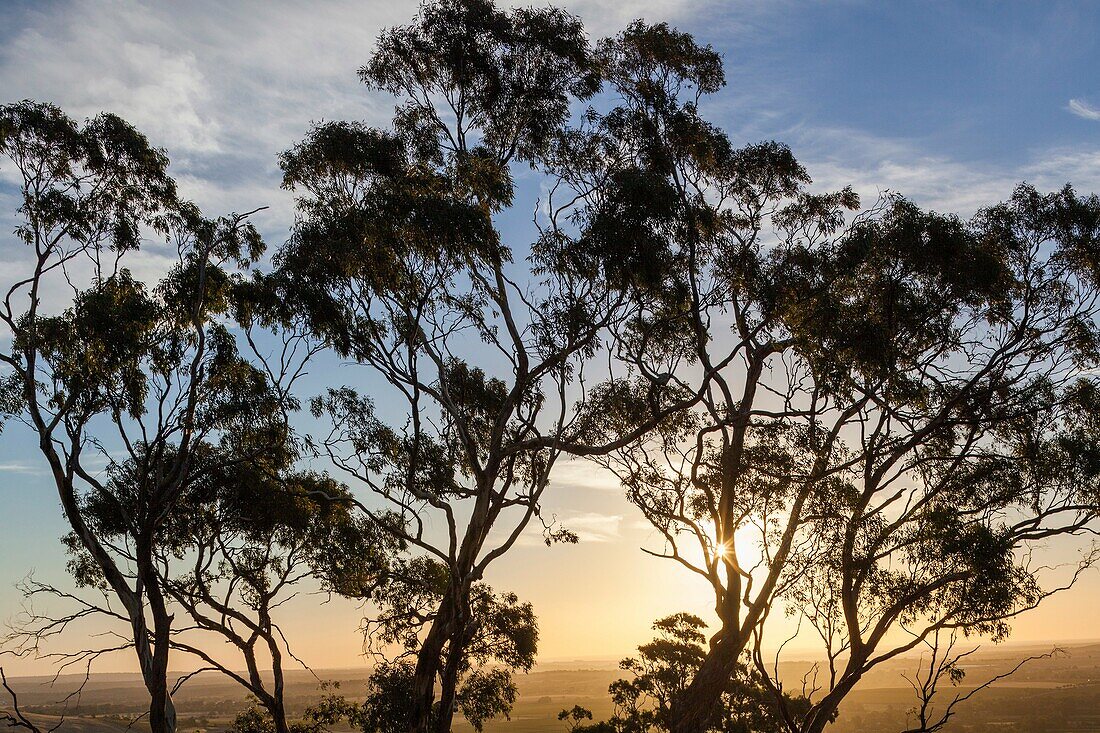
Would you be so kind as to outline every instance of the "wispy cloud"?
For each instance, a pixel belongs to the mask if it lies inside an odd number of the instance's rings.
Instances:
[[[592,512],[587,513],[578,514],[563,520],[561,524],[566,528],[576,533],[581,542],[609,542],[619,538],[623,515],[611,515]]]
[[[412,18],[414,3],[363,3],[359,0],[332,0],[306,5],[287,0],[246,0],[233,4],[202,0],[185,3],[145,3],[138,0],[71,0],[56,4],[25,5],[0,20],[0,87],[5,101],[27,97],[58,103],[77,118],[105,110],[120,113],[170,152],[181,189],[212,215],[269,205],[254,220],[274,246],[284,240],[293,220],[292,194],[280,189],[276,155],[299,139],[314,119],[361,119],[371,124],[387,125],[395,100],[366,90],[356,77],[355,68],[367,60],[380,29]],[[870,133],[852,120],[849,127],[794,123],[782,67],[764,68],[754,54],[730,54],[727,63],[733,84],[707,107],[737,140],[776,138],[789,141],[823,189],[851,184],[869,201],[879,189],[897,190],[926,206],[965,214],[1008,195],[1014,183],[1025,178],[1039,186],[1072,180],[1081,190],[1097,190],[1100,176],[1080,161],[1096,161],[1096,150],[1033,150],[1024,162],[962,161],[930,148],[920,140],[895,139]],[[593,38],[613,32],[634,17],[664,20],[750,40],[780,32],[774,16],[788,10],[790,1],[720,0],[560,0],[584,18]],[[554,484],[583,489],[620,491],[617,480],[594,467],[586,466],[557,472]],[[166,267],[165,253],[151,247],[135,264],[140,278],[151,279]],[[11,231],[15,202],[0,180],[0,231]],[[1100,106],[1074,97],[1065,109],[1083,119],[1100,120]],[[0,240],[0,264],[21,258],[23,253]]]
[[[792,0],[619,0],[612,2],[605,0],[562,0],[561,4],[584,20],[586,29],[593,38],[615,34],[633,20],[640,19],[653,23],[666,22],[677,25],[705,17],[712,27],[717,23],[724,32],[751,32],[766,29],[775,32],[774,20],[791,11]],[[509,3],[499,3],[506,8]]]
[[[36,465],[28,463],[16,461],[0,462],[0,473],[12,473],[28,475],[33,475],[43,473],[42,469]]]
[[[356,77],[356,69],[368,59],[380,29],[411,20],[417,3],[364,3],[359,0],[331,0],[305,5],[289,0],[247,0],[233,4],[204,0],[182,3],[147,3],[136,0],[71,0],[9,13],[0,32],[0,103],[25,97],[54,102],[79,119],[103,111],[117,112],[170,152],[183,192],[213,214],[271,204],[258,223],[271,231],[286,230],[291,221],[291,196],[279,194],[276,155],[299,139],[313,121],[323,119],[362,119],[372,124],[387,125],[395,103],[389,96],[369,92]],[[594,38],[617,30],[629,19],[642,16],[682,22],[717,0],[631,0],[625,3],[567,0],[566,5],[586,19]],[[756,2],[743,2],[738,13],[757,14]]]
[[[549,514],[543,516],[557,530],[567,530],[575,533],[580,543],[607,543],[617,541],[621,536],[625,518],[620,514],[608,514],[597,512],[576,512],[564,514]],[[520,545],[530,547],[543,545],[545,541],[543,528],[537,521],[529,525],[519,541]]]
[[[1100,148],[1093,146],[1055,147],[1031,150],[1023,161],[1012,164],[989,161],[965,161],[927,151],[918,141],[875,135],[855,127],[800,126],[788,130],[785,136],[814,177],[817,186],[824,191],[850,185],[863,197],[865,204],[873,203],[878,192],[891,191],[904,195],[923,207],[969,216],[981,208],[1006,199],[1018,183],[1026,181],[1041,189],[1055,190],[1070,182],[1080,191],[1100,191]]]
[[[608,491],[619,492],[623,489],[621,483],[612,472],[590,461],[579,459],[560,461],[555,466],[552,481],[555,487],[568,488],[584,492],[591,491]]]
[[[183,193],[214,215],[269,205],[256,222],[277,241],[292,222],[291,196],[280,191],[276,155],[302,136],[313,120],[351,118],[384,125],[394,101],[366,91],[354,70],[365,61],[382,27],[408,20],[413,9],[400,3],[383,6],[351,0],[334,0],[306,7],[288,0],[227,4],[206,0],[187,3],[151,4],[129,0],[74,1],[11,14],[9,24],[0,34],[0,86],[5,100],[27,98],[57,103],[77,119],[104,111],[116,112],[146,133],[154,144],[167,148]]]
[[[1086,119],[1096,121],[1100,121],[1100,107],[1096,107],[1085,100],[1075,98],[1069,100],[1067,107],[1068,111],[1077,116]]]

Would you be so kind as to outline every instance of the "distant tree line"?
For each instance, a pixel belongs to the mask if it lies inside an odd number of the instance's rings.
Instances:
[[[853,191],[819,192],[787,146],[772,141],[739,146],[703,115],[706,101],[726,84],[720,55],[670,26],[636,21],[614,36],[591,44],[579,19],[557,7],[499,9],[489,0],[427,0],[410,24],[385,31],[359,74],[365,84],[398,100],[389,129],[351,122],[320,122],[280,157],[284,187],[297,194],[293,233],[270,257],[249,213],[208,216],[178,194],[166,153],[114,114],[77,122],[55,106],[26,100],[0,107],[1,185],[15,190],[19,263],[7,269],[0,316],[7,333],[0,397],[6,416],[33,434],[71,530],[63,539],[77,593],[31,578],[25,593],[69,602],[70,615],[29,615],[6,641],[12,653],[52,655],[62,668],[85,667],[106,651],[134,652],[147,691],[151,733],[176,731],[171,661],[183,657],[237,681],[257,702],[235,721],[236,731],[317,732],[342,721],[371,732],[446,733],[459,713],[476,728],[512,710],[516,674],[535,665],[539,629],[532,604],[487,583],[490,566],[534,529],[550,544],[578,538],[540,512],[560,460],[589,459],[617,475],[629,500],[663,540],[651,553],[680,564],[714,592],[711,623],[685,613],[662,620],[610,690],[617,713],[596,723],[582,707],[561,714],[575,731],[823,731],[867,672],[901,654],[961,633],[1007,637],[1012,619],[1072,584],[1098,557],[1073,537],[1095,534],[1100,506],[1100,199],[1066,188],[1046,194],[1025,184],[969,219],[926,211],[894,193],[866,205]],[[278,623],[279,607],[305,587],[365,602],[367,643],[379,654],[365,701],[327,693],[298,721],[284,706],[284,668],[296,658]],[[792,616],[821,643],[822,664],[794,691],[781,681],[772,613]],[[101,616],[127,630],[107,643],[58,653],[50,644],[76,622]],[[532,234],[507,238],[504,216],[535,203],[516,200],[519,174],[540,181]],[[925,669],[922,730],[932,730],[955,703],[934,711],[937,680],[953,681],[955,663]],[[370,390],[348,386],[334,369],[322,394],[303,394],[302,375],[334,356]],[[1044,545],[1081,548],[1078,560],[1055,574],[1032,553]],[[156,239],[172,261],[152,278],[140,249]]]

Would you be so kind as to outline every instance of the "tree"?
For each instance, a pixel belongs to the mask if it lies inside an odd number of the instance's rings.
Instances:
[[[392,132],[344,122],[320,124],[282,158],[285,186],[298,192],[299,220],[272,277],[283,289],[284,299],[339,354],[375,371],[379,394],[393,394],[408,407],[394,427],[378,416],[374,401],[346,387],[314,401],[314,412],[332,419],[333,432],[317,442],[317,449],[375,496],[363,506],[369,516],[431,564],[433,585],[423,592],[437,604],[416,619],[423,627],[414,670],[410,730],[427,731],[434,707],[440,711],[431,728],[448,731],[458,695],[458,674],[474,634],[474,590],[492,562],[506,553],[536,517],[555,462],[565,447],[584,446],[575,403],[584,397],[584,365],[599,350],[603,333],[626,317],[634,278],[611,279],[586,260],[561,258],[557,227],[547,226],[523,268],[513,262],[513,247],[502,241],[494,218],[514,205],[513,166],[523,164],[552,175],[549,161],[574,102],[589,98],[598,88],[597,71],[579,19],[555,8],[499,10],[488,0],[443,0],[424,4],[413,24],[383,32],[374,56],[359,74],[366,83],[400,98]],[[575,540],[570,533],[545,522],[547,539]],[[405,585],[424,580],[413,573]],[[382,519],[379,504],[393,514]]]
[[[348,702],[336,691],[324,694],[319,701],[305,709],[302,718],[286,726],[291,733],[328,733],[336,724],[345,723],[353,729],[363,728],[361,707]],[[276,724],[269,710],[261,710],[255,705],[251,705],[238,713],[229,729],[233,733],[276,733]],[[339,683],[321,683],[322,691],[339,688]]]
[[[325,729],[342,720],[366,733],[386,733],[407,728],[414,702],[409,694],[416,672],[415,660],[419,645],[418,633],[423,625],[423,617],[434,609],[446,587],[446,570],[440,564],[422,556],[397,560],[410,566],[392,573],[386,581],[373,585],[374,591],[367,597],[382,608],[374,623],[377,632],[367,636],[372,643],[397,646],[406,650],[392,661],[376,653],[377,662],[370,677],[367,698],[360,704],[350,703],[342,696],[332,693],[307,711],[306,720]],[[454,676],[456,681],[455,708],[479,732],[487,720],[510,713],[518,694],[511,674],[518,670],[529,671],[534,664],[538,633],[533,607],[528,603],[521,603],[513,593],[497,594],[482,582],[473,587],[471,636],[466,642]],[[256,711],[245,711],[244,721],[270,720]],[[433,725],[443,713],[440,703],[434,704],[429,721]]]
[[[6,727],[23,729],[31,733],[52,733],[58,729],[64,721],[63,715],[56,724],[49,729],[45,731],[30,718],[21,708],[17,692],[10,686],[2,667],[0,667],[0,684],[12,701],[10,709],[0,713],[0,719]]]
[[[639,382],[608,389],[587,403],[597,444],[621,437],[654,382],[704,394],[697,409],[600,460],[620,476],[630,498],[665,539],[659,554],[683,565],[713,588],[718,627],[691,683],[671,704],[671,731],[703,731],[746,648],[779,701],[784,687],[769,672],[760,647],[770,612],[784,603],[822,636],[830,666],[827,686],[809,708],[779,707],[789,731],[821,731],[866,670],[913,647],[940,628],[1005,636],[1009,620],[1065,585],[1054,579],[1044,589],[1039,564],[1027,561],[1036,544],[1094,530],[1097,510],[1095,396],[1098,200],[1066,189],[1046,196],[1021,185],[1008,203],[987,208],[970,222],[921,210],[895,195],[852,218],[845,213],[860,206],[854,192],[810,193],[810,177],[785,146],[768,142],[737,149],[700,114],[700,101],[725,83],[718,54],[667,26],[636,23],[597,50],[616,105],[606,113],[587,113],[584,126],[565,137],[561,156],[580,233],[563,247],[563,256],[586,257],[590,244],[610,238],[658,244],[666,288],[620,336],[619,354],[634,358]],[[905,626],[917,629],[911,640],[895,645],[890,631]],[[1070,584],[1095,557],[1087,552],[1065,582]]]
[[[998,640],[1009,634],[1009,621],[1075,581],[1096,560],[1096,550],[1086,551],[1061,579],[1031,559],[1040,545],[1092,531],[1100,509],[1095,458],[1100,432],[1094,419],[1097,388],[1090,371],[1096,359],[1097,284],[1092,256],[1100,199],[1080,198],[1069,188],[1046,196],[1022,185],[1009,202],[982,211],[968,224],[924,214],[899,201],[880,221],[855,226],[838,246],[838,264],[880,293],[873,303],[852,299],[868,315],[844,320],[880,335],[885,351],[871,366],[844,375],[844,398],[858,408],[847,422],[860,432],[840,444],[828,490],[812,492],[801,524],[813,527],[813,542],[788,558],[789,605],[797,607],[821,638],[830,662],[828,686],[795,730],[820,730],[858,680],[869,670],[945,631],[987,634]],[[904,642],[889,638],[900,627],[913,632]],[[936,236],[945,227],[952,237]],[[846,654],[842,667],[832,662]]]
[[[192,624],[175,629],[172,647],[200,658],[206,665],[197,671],[215,670],[240,684],[258,701],[275,733],[290,733],[292,726],[284,702],[284,669],[287,657],[298,661],[276,619],[276,610],[300,593],[305,580],[318,580],[327,592],[367,587],[383,576],[390,548],[363,516],[358,516],[346,489],[326,476],[291,469],[296,453],[270,451],[247,463],[223,461],[187,489],[166,524],[167,545],[188,548],[190,572],[172,575],[174,564],[164,557],[159,565],[164,590],[186,613]],[[203,639],[212,634],[222,638],[240,654],[230,663],[210,653]],[[264,676],[271,669],[270,683]]]
[[[966,692],[958,692],[949,701],[943,702],[941,692],[945,682],[957,688],[968,675],[964,665],[968,657],[978,651],[979,647],[974,647],[962,652],[956,650],[959,640],[958,631],[952,630],[948,635],[938,630],[922,642],[928,655],[927,662],[922,654],[917,673],[912,677],[905,675],[917,698],[917,703],[907,716],[907,725],[912,721],[915,726],[909,727],[901,733],[934,733],[944,729],[957,712],[957,708],[983,690],[1013,675],[1030,662],[1055,657],[1065,652],[1057,648],[1048,653],[1026,657],[1006,671],[996,675]]]
[[[209,221],[176,196],[166,156],[120,118],[103,114],[80,126],[54,106],[24,102],[0,107],[0,150],[19,176],[22,220],[15,234],[32,252],[33,267],[10,284],[0,305],[0,318],[13,335],[10,350],[0,355],[6,392],[19,403],[17,418],[35,432],[72,532],[65,540],[72,555],[70,567],[79,585],[102,590],[108,606],[86,605],[73,616],[46,626],[48,633],[60,632],[70,621],[101,609],[126,624],[131,632],[119,648],[134,648],[150,699],[149,723],[154,733],[173,732],[176,717],[166,679],[173,618],[157,570],[165,521],[186,487],[217,463],[203,459],[219,454],[243,461],[286,432],[286,393],[272,387],[266,374],[242,356],[224,321],[232,316],[239,271],[262,253],[262,242],[243,214]],[[124,266],[149,228],[174,246],[176,263],[156,287],[151,290]],[[57,311],[50,301],[67,289],[73,293],[71,306]],[[29,629],[27,639],[33,649],[41,630]],[[85,650],[76,657],[89,660],[102,650]]]
[[[455,644],[462,652],[454,655],[448,647],[445,652],[446,667],[440,677],[454,681],[454,706],[477,731],[482,730],[484,722],[500,715],[508,716],[516,699],[517,690],[511,675],[516,671],[528,672],[534,664],[537,649],[538,629],[533,607],[512,593],[497,594],[486,583],[478,582],[470,590],[470,618],[465,637]],[[370,599],[380,608],[371,636],[374,643],[397,646],[405,651],[394,663],[380,663],[372,677],[370,694],[363,708],[366,731],[382,733],[406,726],[413,702],[407,694],[416,672],[408,657],[417,658],[421,648],[420,631],[439,605],[448,585],[448,570],[442,563],[422,556],[398,562],[388,579]],[[442,700],[432,710],[433,723],[446,715]]]
[[[688,613],[680,613],[656,621],[653,628],[660,633],[653,641],[638,647],[638,656],[622,660],[620,668],[632,674],[631,678],[620,679],[610,684],[609,691],[615,706],[615,713],[609,720],[593,723],[582,722],[593,718],[591,712],[578,706],[560,712],[558,719],[570,722],[570,730],[579,733],[640,733],[670,730],[673,702],[681,695],[706,658],[705,637],[701,630],[706,626],[702,619]],[[729,679],[705,729],[730,733],[746,733],[779,730],[781,725],[775,700],[758,673],[747,664],[741,663]],[[805,698],[788,698],[784,701],[793,707],[807,705]]]

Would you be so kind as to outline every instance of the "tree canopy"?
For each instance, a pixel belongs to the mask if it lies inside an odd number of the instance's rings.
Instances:
[[[1067,186],[1047,194],[1024,183],[970,217],[926,210],[898,193],[865,202],[850,188],[824,192],[784,143],[733,141],[707,114],[727,80],[719,53],[666,23],[638,21],[593,43],[579,18],[555,6],[502,9],[489,0],[427,0],[408,24],[384,30],[358,75],[371,92],[397,101],[388,127],[347,120],[315,123],[279,157],[283,186],[296,196],[291,235],[270,254],[247,212],[209,218],[177,192],[166,152],[110,113],[79,123],[53,105],[27,101],[0,106],[0,166],[19,191],[14,240],[27,255],[2,292],[0,320],[12,338],[0,352],[0,410],[34,437],[70,527],[63,541],[77,593],[34,580],[26,590],[76,604],[70,616],[32,616],[7,642],[28,655],[81,618],[98,614],[127,629],[118,645],[60,654],[61,668],[119,650],[135,653],[148,694],[152,733],[174,733],[177,722],[168,662],[182,654],[235,681],[256,701],[233,722],[236,732],[320,733],[342,723],[370,732],[450,732],[457,712],[476,729],[514,709],[517,675],[534,668],[540,636],[536,609],[493,577],[498,562],[533,533],[548,545],[580,539],[543,510],[563,461],[586,458],[611,473],[658,540],[645,551],[676,563],[712,593],[712,618],[683,613],[661,619],[609,691],[616,712],[603,722],[578,706],[558,716],[577,732],[821,731],[836,718],[847,695],[875,668],[912,650],[971,634],[1006,639],[1014,619],[1074,583],[1099,557],[1082,542],[1100,528],[1100,201]],[[280,607],[307,589],[363,603],[365,644],[375,663],[362,701],[328,692],[300,716],[286,708],[284,665],[297,658],[279,623]],[[777,673],[787,642],[774,636],[782,613],[820,645],[819,674],[793,692]],[[919,683],[921,725],[931,731],[952,716],[930,714],[936,681],[958,665],[948,646]],[[1036,557],[1049,544],[1080,551],[1068,566],[1053,568]],[[170,263],[152,276],[140,268],[140,248],[166,253]],[[300,381],[315,359],[331,360],[315,390]],[[529,228],[507,224],[510,216],[534,210]]]

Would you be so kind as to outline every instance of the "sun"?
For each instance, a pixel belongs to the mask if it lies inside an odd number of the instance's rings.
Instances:
[[[746,572],[757,570],[762,562],[762,536],[758,526],[750,522],[744,522],[734,530],[732,537],[728,536],[720,541],[714,524],[707,519],[700,524],[702,538],[691,553],[693,560],[702,566],[712,562],[720,564],[735,561],[736,566]]]

